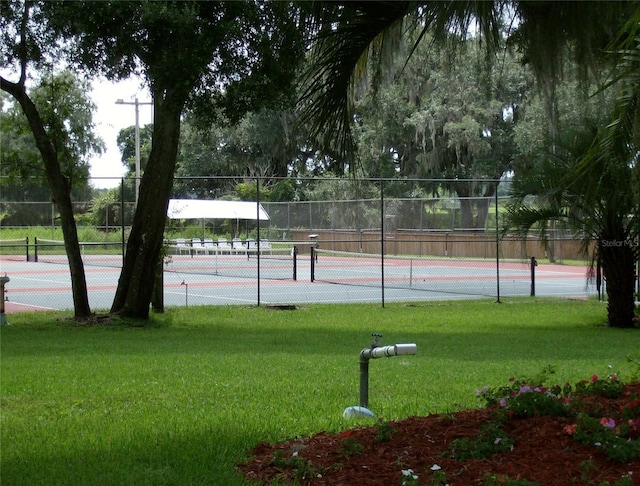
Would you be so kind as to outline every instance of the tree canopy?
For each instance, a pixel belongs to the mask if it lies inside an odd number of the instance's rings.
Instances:
[[[168,201],[171,193],[177,159],[181,117],[186,105],[200,113],[203,120],[239,120],[246,111],[276,103],[292,91],[294,75],[302,48],[297,11],[285,2],[232,2],[217,2],[45,2],[43,8],[47,10],[52,27],[74,46],[68,59],[85,69],[117,79],[137,72],[146,79],[153,97],[154,111],[152,146],[140,186],[139,200],[133,222],[122,272],[111,311],[134,317],[147,318],[153,289],[150,285],[159,263]]]
[[[47,182],[51,191],[52,199],[58,207],[70,272],[74,304],[75,317],[88,317],[91,312],[89,304],[83,263],[78,240],[76,225],[71,198],[71,182],[64,172],[64,163],[59,155],[56,143],[60,133],[55,134],[57,125],[53,121],[49,127],[46,119],[47,107],[38,107],[28,92],[29,69],[32,65],[41,69],[47,65],[52,66],[56,55],[59,51],[58,37],[50,28],[41,6],[27,2],[23,3],[16,1],[0,3],[0,25],[3,37],[2,68],[13,69],[14,79],[9,79],[0,74],[0,89],[10,94],[20,106],[26,118],[36,146],[41,155]],[[56,120],[58,115],[53,109],[48,109],[49,114],[54,114]]]
[[[358,82],[366,72],[366,63],[374,64],[375,79],[381,79],[388,60],[392,59],[399,41],[409,30],[417,31],[417,46],[429,32],[434,36],[435,46],[455,38],[466,39],[472,29],[481,37],[485,51],[489,57],[505,42],[518,52],[521,61],[531,66],[540,86],[551,94],[555,80],[561,73],[563,61],[569,56],[577,60],[586,77],[594,61],[606,55],[607,48],[638,9],[634,2],[590,2],[587,9],[581,2],[539,2],[524,1],[450,2],[409,1],[336,3],[320,2],[317,13],[319,36],[310,54],[313,59],[305,73],[305,90],[302,97],[302,116],[325,140],[332,140],[337,152],[346,157],[353,153],[353,144],[351,119]]]
[[[63,175],[69,182],[72,195],[76,200],[90,200],[89,171],[89,160],[92,155],[102,153],[103,143],[96,133],[92,119],[95,107],[88,95],[88,83],[79,79],[67,70],[60,73],[42,77],[39,84],[29,91],[29,96],[36,105],[57,154]],[[47,183],[45,170],[40,153],[37,148],[27,120],[21,108],[3,93],[4,106],[0,114],[0,132],[2,139],[2,149],[0,153],[2,196],[3,200],[50,200],[51,190]],[[42,224],[35,212],[29,211],[29,215],[23,214],[33,224]]]

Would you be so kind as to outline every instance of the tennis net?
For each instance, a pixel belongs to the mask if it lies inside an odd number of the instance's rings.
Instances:
[[[231,253],[214,252],[206,254],[198,254],[189,256],[173,255],[166,260],[164,268],[165,272],[172,272],[180,274],[193,274],[223,276],[256,279],[256,278],[274,280],[297,280],[297,269],[298,255],[295,247],[276,247],[265,250],[254,250]]]
[[[499,267],[496,260],[480,259],[457,259],[415,256],[397,256],[328,250],[319,248],[314,250],[312,259],[311,276],[312,281],[359,286],[392,288],[444,293],[493,297],[499,292],[503,295],[529,295],[530,285],[530,269],[526,263],[516,262],[500,262]]]
[[[271,247],[258,250],[240,251],[233,253],[210,252],[195,253],[191,252],[185,255],[172,255],[165,257],[163,268],[165,272],[184,274],[191,274],[225,276],[256,279],[259,275],[260,279],[287,280],[297,278],[297,252],[295,247]],[[120,243],[81,242],[80,245],[84,266],[100,266],[121,268],[123,260]],[[47,263],[62,264],[68,263],[63,241],[36,238],[35,243],[35,261]]]
[[[29,261],[29,238],[20,238],[18,239],[6,239],[0,240],[0,257],[5,260],[18,261]]]
[[[116,242],[80,242],[79,245],[84,265],[90,266],[121,267],[123,259],[122,252],[122,243]],[[34,261],[43,263],[64,264],[68,264],[68,260],[64,242],[59,240],[44,239],[35,237],[34,240]]]

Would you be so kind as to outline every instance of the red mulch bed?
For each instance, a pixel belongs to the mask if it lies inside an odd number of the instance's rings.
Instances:
[[[608,459],[596,446],[582,445],[562,430],[565,426],[574,423],[576,419],[550,416],[510,420],[505,432],[516,441],[511,451],[492,455],[489,459],[460,461],[448,457],[449,445],[454,439],[476,436],[481,428],[491,417],[492,409],[486,408],[449,414],[408,418],[394,423],[390,440],[383,442],[377,438],[380,429],[376,426],[357,428],[338,434],[321,433],[309,438],[288,441],[280,444],[261,444],[256,446],[249,461],[239,466],[238,470],[247,478],[259,484],[269,484],[276,480],[283,484],[334,485],[402,485],[402,469],[411,469],[417,473],[419,484],[478,485],[494,474],[499,485],[507,477],[512,480],[526,480],[548,486],[600,485],[608,481],[612,485],[627,474],[635,484],[640,484],[640,459],[624,463]],[[640,383],[625,385],[625,397],[617,399],[588,397],[589,405],[599,408],[602,415],[619,413],[620,407],[627,403],[630,396],[640,396]],[[302,478],[301,469],[288,466],[295,455],[305,459],[310,467],[309,472]],[[446,475],[446,482],[435,482],[435,474]],[[355,450],[347,444],[362,446],[363,450]]]

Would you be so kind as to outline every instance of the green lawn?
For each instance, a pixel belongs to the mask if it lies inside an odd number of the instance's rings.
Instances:
[[[523,377],[536,375],[550,364],[556,371],[553,382],[574,382],[594,374],[605,375],[613,369],[630,381],[639,361],[640,330],[606,329],[606,304],[591,301],[519,300],[498,304],[480,301],[409,305],[309,305],[290,312],[245,307],[176,308],[155,316],[146,327],[108,326],[76,327],[61,314],[18,314],[9,316],[10,325],[0,328],[1,482],[4,486],[50,484],[80,485],[245,484],[233,467],[245,459],[254,445],[322,431],[340,431],[358,423],[341,418],[345,407],[358,404],[358,354],[371,343],[371,332],[383,333],[382,344],[416,342],[418,354],[370,361],[369,406],[383,420],[482,406],[474,391],[485,385],[500,386],[512,376]]]

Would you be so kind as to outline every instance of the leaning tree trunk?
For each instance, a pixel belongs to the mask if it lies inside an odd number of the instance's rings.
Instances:
[[[161,256],[168,203],[172,188],[176,163],[180,130],[180,119],[183,103],[175,93],[168,90],[162,100],[154,102],[154,125],[151,152],[141,181],[138,202],[128,242],[122,271],[119,280],[111,311],[120,315],[140,319],[147,319],[152,298],[156,273]]]
[[[599,247],[600,257],[606,282],[606,289],[608,301],[608,326],[618,328],[634,328],[634,317],[635,267],[636,257],[632,243],[627,239],[601,240]]]
[[[12,83],[2,79],[2,90],[7,91],[18,101],[27,119],[38,149],[42,157],[48,184],[52,192],[52,196],[60,214],[61,224],[65,246],[70,272],[75,316],[79,318],[87,317],[91,315],[83,263],[77,233],[77,228],[74,216],[68,181],[61,171],[57,154],[47,134],[42,120],[36,107],[28,95],[23,83]]]

